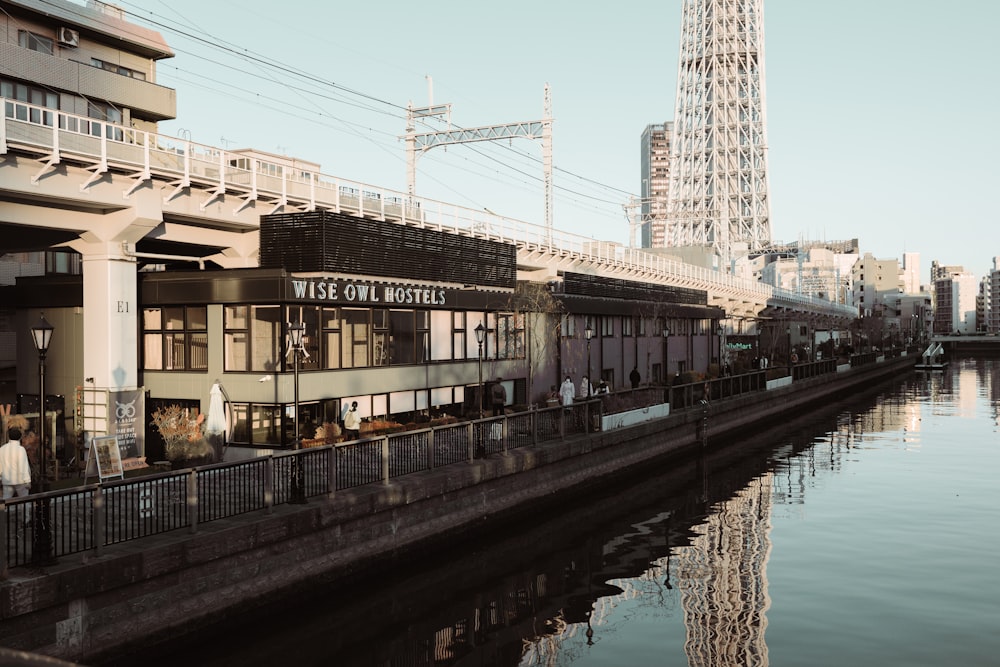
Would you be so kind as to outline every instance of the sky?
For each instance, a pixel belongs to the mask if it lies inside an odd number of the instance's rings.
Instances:
[[[406,192],[405,133],[407,105],[451,104],[451,126],[467,128],[543,119],[545,85],[550,85],[553,110],[554,228],[598,239],[629,243],[625,206],[640,188],[640,137],[647,124],[673,120],[682,0],[634,0],[612,4],[512,1],[497,3],[439,0],[423,3],[388,0],[323,4],[308,0],[116,0],[131,20],[159,31],[177,55],[158,64],[157,82],[177,90],[177,120],[160,123],[161,133],[223,148],[253,148],[319,163],[323,174]],[[1000,172],[1000,90],[994,46],[1000,6],[995,0],[837,0],[765,0],[765,80],[772,238],[777,242],[859,239],[861,252],[900,261],[904,252],[920,252],[921,282],[928,282],[931,261],[964,267],[981,278],[1000,254],[1000,232],[995,200]],[[416,194],[544,225],[541,141],[518,139],[430,149],[417,161]],[[445,129],[441,124],[418,127],[418,132]]]

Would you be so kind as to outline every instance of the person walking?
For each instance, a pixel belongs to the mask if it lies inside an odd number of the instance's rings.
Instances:
[[[637,367],[633,367],[633,368],[629,376],[630,381],[633,389],[638,389],[641,379],[641,377]]]
[[[584,376],[581,381],[579,391],[579,397],[585,399],[590,398],[593,394],[593,387],[588,377]]]
[[[26,451],[20,443],[22,432],[19,427],[10,427],[7,432],[8,442],[0,448],[0,482],[2,482],[2,499],[7,499],[17,496],[26,496],[30,494],[31,473]]]
[[[491,398],[492,412],[493,416],[499,416],[504,414],[507,397],[506,390],[502,383],[502,378],[498,377],[491,388]]]
[[[360,438],[360,417],[357,410],[358,402],[354,401],[344,416],[345,435],[347,440],[356,440]]]
[[[567,375],[560,388],[559,393],[562,405],[566,408],[572,407],[575,394],[575,388],[570,376]]]

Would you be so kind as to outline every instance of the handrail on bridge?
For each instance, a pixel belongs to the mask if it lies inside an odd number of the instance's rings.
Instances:
[[[184,188],[197,186],[207,192],[203,208],[221,194],[230,193],[243,197],[239,210],[260,199],[316,210],[345,211],[377,219],[477,236],[554,254],[567,253],[610,268],[622,266],[651,280],[672,284],[692,284],[697,288],[754,295],[763,302],[770,300],[824,311],[836,316],[856,316],[855,310],[846,305],[802,295],[767,284],[684,263],[609,241],[597,241],[580,235],[554,231],[541,225],[311,171],[294,158],[274,157],[273,162],[254,157],[255,152],[232,151],[0,97],[4,109],[0,123],[0,156],[14,149],[39,156],[42,165],[34,181],[64,158],[90,165],[94,172],[83,188],[107,171],[119,172],[135,179],[125,194],[126,198],[143,182],[155,178],[174,186],[174,191],[165,198],[168,202]]]

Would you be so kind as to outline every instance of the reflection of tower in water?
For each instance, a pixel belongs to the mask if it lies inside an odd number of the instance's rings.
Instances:
[[[769,664],[765,640],[766,612],[770,605],[767,589],[766,564],[769,557],[773,475],[769,473],[756,478],[729,500],[720,503],[697,530],[700,534],[676,554],[675,582],[681,593],[687,636],[685,650],[690,666],[760,666]]]

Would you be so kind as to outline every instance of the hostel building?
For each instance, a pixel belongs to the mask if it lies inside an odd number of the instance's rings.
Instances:
[[[339,421],[345,406],[357,401],[362,418],[387,417],[402,423],[445,415],[478,416],[480,372],[486,387],[501,378],[511,407],[543,403],[546,392],[568,374],[577,386],[584,375],[605,379],[612,388],[625,388],[632,368],[638,368],[644,385],[662,383],[669,371],[706,370],[720,343],[710,334],[723,311],[707,306],[703,292],[562,272],[543,282],[518,280],[517,247],[500,242],[329,212],[273,215],[261,218],[260,268],[140,273],[141,372],[149,410],[171,402],[205,410],[210,386],[219,380],[230,400],[230,446],[251,452],[293,446],[296,361],[289,342],[289,324],[305,324],[304,353],[299,360],[298,395],[301,437],[312,437],[316,426]],[[483,330],[481,358],[477,329]]]

